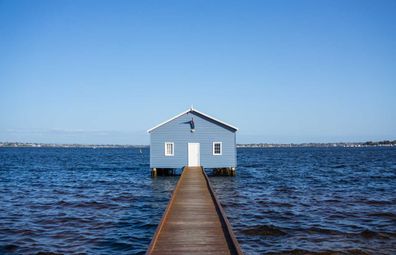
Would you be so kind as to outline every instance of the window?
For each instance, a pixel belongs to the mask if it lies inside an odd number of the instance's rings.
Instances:
[[[222,142],[213,142],[213,155],[222,155]]]
[[[174,143],[172,142],[165,142],[165,156],[174,156]]]

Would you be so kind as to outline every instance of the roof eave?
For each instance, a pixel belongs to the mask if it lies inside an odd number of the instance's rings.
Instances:
[[[147,130],[147,133],[149,133],[154,130],[163,125],[181,116],[184,114],[187,114],[185,113],[190,112],[190,109],[189,109],[185,111],[163,122],[162,122],[159,124],[150,129]]]
[[[238,131],[238,128],[225,122],[215,118],[205,113],[199,111],[195,109],[191,110],[194,111],[202,115],[207,117],[207,118],[211,119],[228,127],[235,130],[236,131]]]

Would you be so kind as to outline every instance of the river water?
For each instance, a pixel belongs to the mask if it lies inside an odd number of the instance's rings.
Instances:
[[[396,148],[285,148],[253,149],[238,149],[238,168],[236,177],[222,177],[210,176],[214,189],[227,214],[243,250],[247,254],[396,254]],[[0,148],[0,254],[144,254],[159,222],[179,176],[150,178],[148,149],[11,148]]]

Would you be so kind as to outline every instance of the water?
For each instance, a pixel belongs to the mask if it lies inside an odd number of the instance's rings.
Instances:
[[[238,172],[236,177],[209,177],[228,216],[245,254],[396,254],[396,148],[287,148],[281,149],[238,149]],[[84,253],[91,254],[143,254],[148,246],[177,181],[178,177],[160,177],[153,179],[149,175],[149,149],[124,149],[0,148],[0,254],[38,254],[46,252],[70,254]]]

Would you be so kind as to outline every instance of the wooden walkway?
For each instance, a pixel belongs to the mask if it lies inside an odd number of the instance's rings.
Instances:
[[[223,210],[214,193],[207,176],[201,167],[185,167],[173,193],[172,197],[159,224],[146,254],[242,254],[241,250]]]

